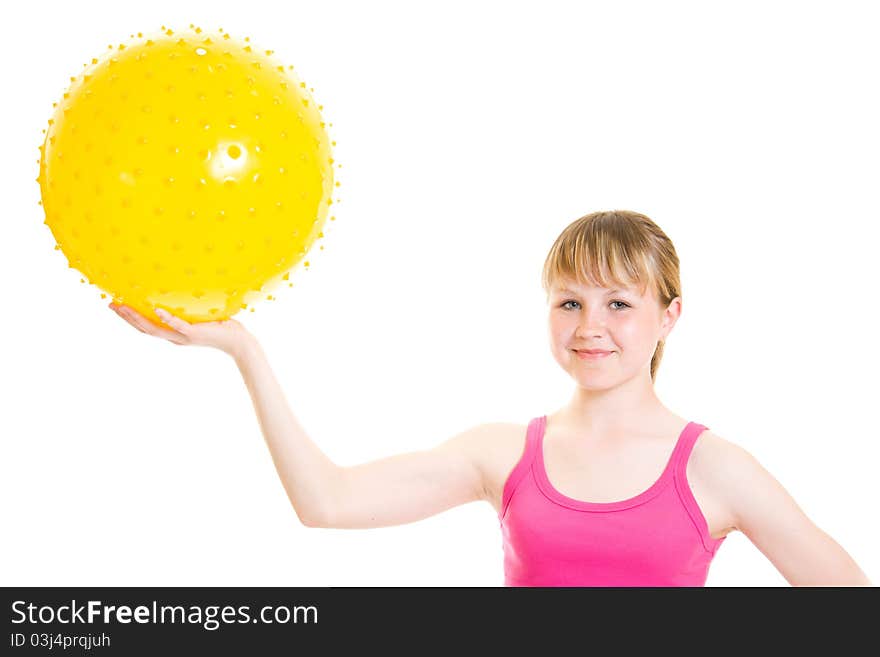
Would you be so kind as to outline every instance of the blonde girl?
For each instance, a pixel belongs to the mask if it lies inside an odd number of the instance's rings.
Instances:
[[[140,331],[178,344],[212,346],[231,356],[241,371],[278,473],[297,516],[306,527],[375,528],[413,522],[473,501],[486,501],[496,511],[503,540],[505,585],[515,586],[703,586],[712,560],[729,532],[742,531],[791,585],[871,585],[867,577],[844,549],[808,518],[780,483],[748,451],[714,433],[706,426],[666,408],[653,389],[665,342],[680,315],[682,302],[678,257],[670,239],[649,217],[632,211],[612,211],[587,214],[565,228],[548,252],[541,279],[547,298],[550,346],[554,358],[576,384],[568,402],[526,424],[490,423],[471,427],[435,447],[347,467],[334,464],[305,432],[288,405],[258,341],[236,320],[190,324],[157,308],[165,326],[158,326],[124,305],[111,302],[110,307]]]

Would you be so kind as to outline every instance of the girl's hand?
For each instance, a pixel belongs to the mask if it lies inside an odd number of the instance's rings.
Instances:
[[[155,309],[156,313],[168,328],[156,324],[132,308],[123,304],[110,303],[109,307],[125,320],[141,332],[168,340],[179,345],[198,345],[216,348],[234,357],[240,354],[244,346],[252,337],[240,322],[233,319],[209,322],[189,323],[159,308]]]

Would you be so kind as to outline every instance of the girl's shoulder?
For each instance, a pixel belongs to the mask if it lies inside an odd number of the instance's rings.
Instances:
[[[524,453],[528,428],[528,424],[504,422],[482,424],[472,433],[474,459],[483,480],[484,497],[498,511],[500,507],[503,488],[507,478]]]
[[[747,450],[738,444],[719,435],[709,429],[702,431],[694,444],[688,463],[688,476],[692,473],[714,481],[734,474],[738,476],[742,475],[754,458]]]
[[[748,482],[754,482],[761,468],[756,458],[743,447],[735,442],[707,429],[700,434],[694,445],[687,463],[686,472],[687,479],[694,492],[703,491],[706,500],[710,499],[717,514],[724,518],[724,525],[732,529],[737,527],[737,499],[735,491]]]

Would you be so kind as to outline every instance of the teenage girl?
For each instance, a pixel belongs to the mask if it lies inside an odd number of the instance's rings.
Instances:
[[[306,527],[371,528],[409,523],[476,500],[486,500],[497,512],[503,539],[505,584],[511,586],[703,586],[714,555],[730,531],[742,531],[792,585],[872,585],[849,554],[808,518],[780,483],[745,449],[717,435],[701,424],[671,412],[658,398],[653,385],[665,341],[681,313],[679,262],[672,242],[650,218],[632,211],[594,212],[571,223],[558,237],[545,260],[542,283],[548,298],[551,353],[576,384],[572,398],[557,411],[532,419],[528,424],[486,423],[461,432],[435,447],[344,468],[332,462],[307,435],[291,411],[257,340],[236,320],[190,324],[160,309],[156,311],[166,326],[158,326],[130,308],[113,302],[110,307],[140,331],[183,345],[203,345],[219,349],[234,358],[245,381],[276,468],[297,516]]]

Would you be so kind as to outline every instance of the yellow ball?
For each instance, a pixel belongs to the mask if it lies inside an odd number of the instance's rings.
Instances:
[[[303,83],[271,57],[271,51],[262,52],[223,33],[207,36],[197,27],[182,35],[163,27],[163,33],[121,44],[93,61],[72,82],[49,123],[42,151],[39,180],[46,221],[69,264],[114,298],[157,320],[152,307],[161,307],[191,322],[226,319],[274,288],[304,256],[321,233],[332,200],[333,174],[330,144],[319,111]]]

